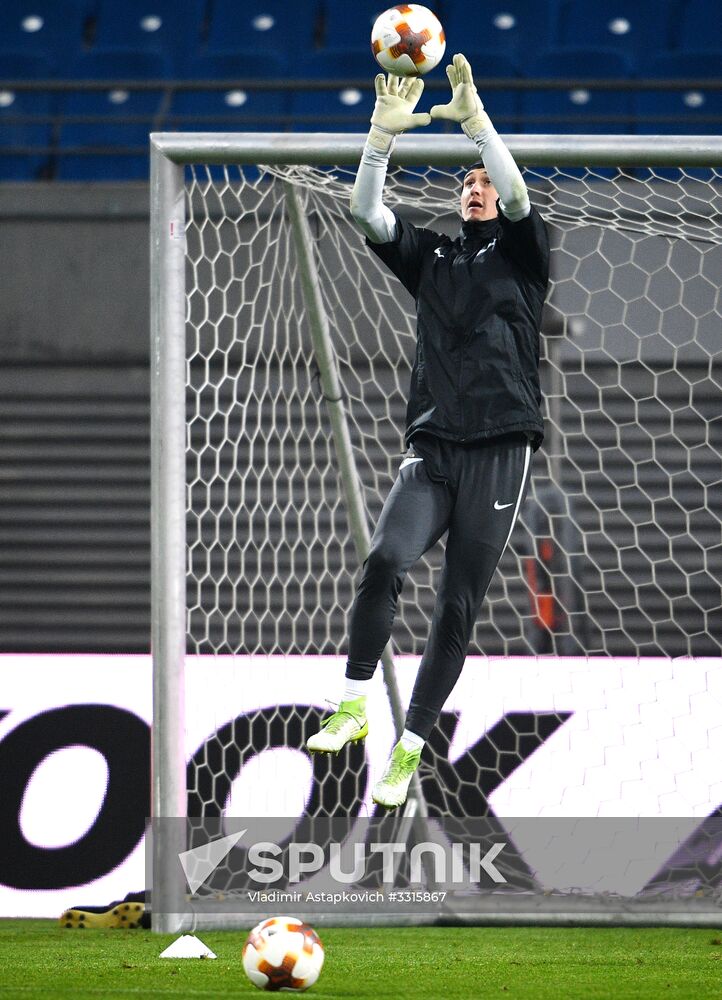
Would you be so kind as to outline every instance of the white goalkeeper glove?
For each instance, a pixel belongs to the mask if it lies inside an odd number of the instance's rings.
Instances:
[[[424,82],[419,78],[402,78],[389,74],[387,81],[381,73],[375,77],[376,101],[371,119],[371,128],[368,140],[369,144],[380,153],[386,154],[390,152],[395,136],[408,129],[429,125],[432,117],[427,113],[415,113],[414,110],[424,89]]]
[[[467,136],[472,138],[491,124],[474,84],[471,66],[464,55],[455,54],[451,65],[447,66],[446,71],[452,90],[452,99],[448,104],[432,106],[430,114],[432,119],[443,119],[458,122]]]

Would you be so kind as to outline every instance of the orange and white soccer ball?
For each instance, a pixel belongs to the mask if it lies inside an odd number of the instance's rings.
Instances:
[[[371,43],[373,55],[384,71],[402,77],[425,75],[442,60],[445,49],[445,37],[443,27],[434,13],[423,5],[413,4],[400,4],[385,11],[378,16],[372,28]]]
[[[260,989],[270,991],[300,992],[312,986],[318,980],[324,961],[324,949],[318,935],[309,925],[294,917],[279,916],[266,919],[252,929],[244,945],[242,956],[244,970],[253,984]]]

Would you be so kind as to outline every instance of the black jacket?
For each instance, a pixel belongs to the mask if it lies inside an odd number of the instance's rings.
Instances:
[[[397,216],[397,239],[378,245],[366,240],[369,247],[393,272],[416,300],[417,322],[417,347],[407,411],[406,438],[407,445],[418,430],[458,442],[478,441],[521,432],[527,435],[537,449],[544,435],[538,370],[540,317],[548,285],[549,244],[546,226],[534,207],[528,218],[512,223],[499,211],[498,218],[482,222],[464,222],[458,239],[415,226]]]

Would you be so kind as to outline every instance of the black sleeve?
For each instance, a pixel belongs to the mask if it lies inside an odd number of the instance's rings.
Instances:
[[[375,243],[366,238],[366,244],[402,283],[412,296],[416,298],[423,258],[426,252],[439,244],[441,237],[433,231],[417,227],[411,223],[402,219],[395,213],[397,235],[394,240],[384,243]]]
[[[549,276],[549,239],[546,226],[538,211],[532,205],[530,214],[526,218],[513,222],[505,217],[499,208],[499,219],[502,231],[502,243],[504,250],[533,280],[546,287]]]

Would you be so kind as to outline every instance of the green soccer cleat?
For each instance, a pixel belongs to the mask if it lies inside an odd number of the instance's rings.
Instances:
[[[420,762],[421,754],[421,749],[406,751],[399,741],[393,749],[384,773],[380,781],[376,783],[372,791],[372,798],[375,803],[389,809],[397,808],[406,801],[410,781]]]
[[[356,699],[341,702],[335,712],[325,720],[320,730],[306,741],[306,749],[313,753],[337,753],[348,743],[355,743],[364,739],[368,733],[368,726],[366,716],[366,697],[360,697]]]

